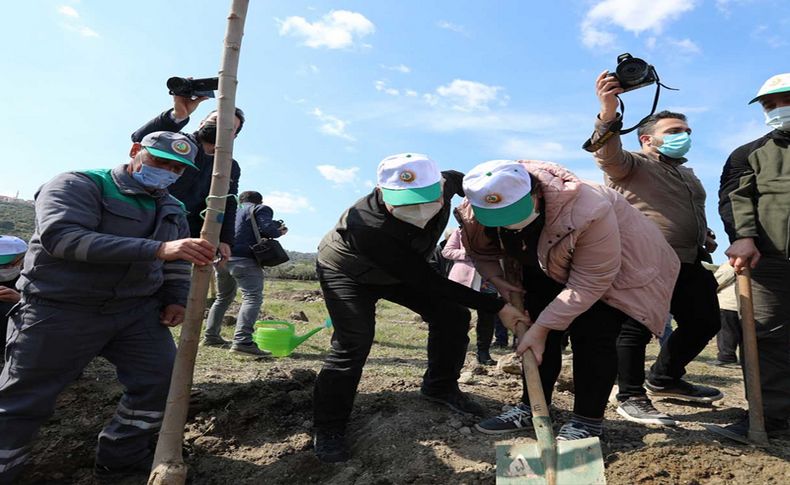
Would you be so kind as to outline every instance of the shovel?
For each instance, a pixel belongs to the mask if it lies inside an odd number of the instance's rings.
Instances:
[[[522,355],[522,359],[532,414],[532,421],[537,440],[537,447],[533,444],[501,444],[496,446],[497,471],[496,484],[501,485],[532,484],[571,485],[605,484],[604,464],[599,439],[593,438],[556,442],[535,356],[530,350]],[[507,259],[505,263],[506,278],[511,282],[520,286],[520,265],[513,260]],[[513,306],[523,311],[523,303],[521,297],[511,297]],[[519,341],[526,331],[525,325],[519,324],[515,330]]]
[[[741,436],[731,432],[721,426],[710,424],[703,425],[708,431],[747,444],[753,444],[765,447],[770,445],[765,429],[757,344],[750,269],[747,265],[737,277],[743,341],[743,346],[747,400],[749,409],[749,429],[746,442]]]

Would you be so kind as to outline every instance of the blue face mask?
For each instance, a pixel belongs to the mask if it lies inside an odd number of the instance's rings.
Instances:
[[[785,131],[790,131],[790,106],[782,106],[771,110],[765,113],[766,121],[767,125],[775,129]]]
[[[681,158],[690,150],[691,144],[691,140],[689,134],[685,132],[680,133],[664,135],[663,140],[663,144],[657,148],[659,152],[671,158]]]
[[[180,176],[180,175],[165,169],[150,166],[143,163],[139,171],[133,173],[132,176],[136,181],[145,187],[151,189],[164,189],[173,184]]]

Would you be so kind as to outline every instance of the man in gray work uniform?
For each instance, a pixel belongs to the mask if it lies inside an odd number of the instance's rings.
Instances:
[[[43,185],[36,195],[36,224],[18,285],[23,297],[9,321],[5,365],[0,376],[0,483],[11,483],[27,460],[38,429],[52,414],[58,394],[81,373],[94,357],[101,355],[113,364],[125,389],[111,422],[99,433],[95,469],[97,476],[117,476],[150,470],[152,458],[151,442],[162,421],[176,348],[168,327],[182,323],[190,280],[190,262],[202,265],[212,263],[216,248],[203,239],[190,239],[182,204],[166,190],[185,170],[194,168],[195,145],[182,135],[168,132],[153,132],[131,148],[132,161],[112,169],[62,173]]]

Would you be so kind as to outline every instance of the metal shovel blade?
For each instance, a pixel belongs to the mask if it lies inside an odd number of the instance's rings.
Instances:
[[[556,484],[561,485],[581,485],[602,484],[606,483],[602,453],[599,438],[587,438],[583,439],[557,442],[557,477]],[[520,444],[496,444],[496,485],[543,485],[547,483],[541,451],[537,443],[524,443]]]

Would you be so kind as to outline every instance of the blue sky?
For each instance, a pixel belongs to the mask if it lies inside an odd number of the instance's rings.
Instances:
[[[614,68],[616,55],[627,51],[654,64],[664,82],[681,90],[662,92],[661,107],[685,112],[694,131],[689,163],[707,188],[709,224],[727,244],[716,209],[718,180],[724,160],[735,147],[768,131],[759,108],[746,104],[769,75],[788,71],[790,16],[786,0],[575,0],[550,2],[510,1],[255,1],[250,6],[241,53],[237,102],[249,118],[235,144],[234,155],[242,166],[241,190],[258,190],[292,230],[282,241],[288,249],[311,252],[347,206],[372,189],[377,163],[390,154],[408,151],[427,153],[444,169],[467,171],[479,162],[499,158],[533,158],[562,163],[585,179],[602,180],[589,154],[579,148],[590,133],[599,107],[593,82],[600,71]],[[42,0],[5,4],[0,70],[3,74],[5,116],[0,119],[0,131],[6,136],[0,194],[31,198],[39,185],[61,171],[114,166],[127,160],[131,131],[173,104],[163,83],[172,75],[207,77],[218,72],[229,1],[140,0],[133,2]],[[653,87],[625,94],[627,125],[648,113]],[[211,99],[200,106],[187,130],[191,131],[213,106]],[[626,147],[637,149],[635,133],[625,137]]]

